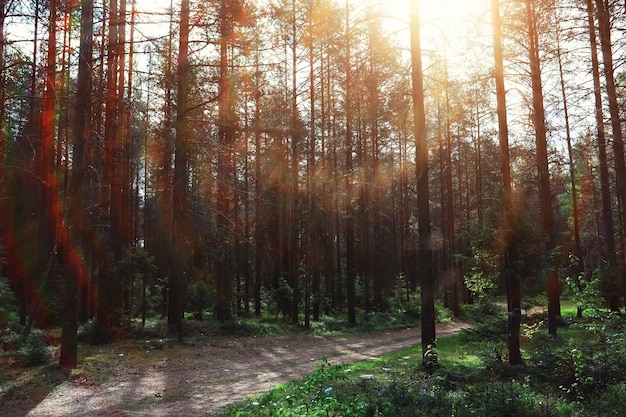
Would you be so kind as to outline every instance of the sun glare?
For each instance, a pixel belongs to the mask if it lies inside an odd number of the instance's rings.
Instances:
[[[419,1],[420,16],[422,21],[451,20],[470,20],[485,13],[489,8],[489,3],[485,0],[349,0],[354,4],[356,4],[363,8],[370,7],[376,7],[383,14],[391,18],[409,23],[409,8],[411,1]]]
[[[376,15],[385,20],[385,25],[391,32],[395,33],[399,42],[409,44],[409,34],[410,6],[412,1],[418,1],[421,26],[421,46],[424,51],[441,51],[445,48],[449,56],[454,60],[454,56],[460,57],[463,50],[473,43],[475,37],[480,33],[485,33],[490,21],[490,7],[489,0],[349,0],[353,7],[353,13],[358,14],[374,10]]]

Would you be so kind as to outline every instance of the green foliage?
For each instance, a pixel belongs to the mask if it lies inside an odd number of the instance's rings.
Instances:
[[[48,344],[48,337],[45,332],[38,329],[35,329],[24,339],[17,351],[17,356],[25,366],[35,366],[48,364],[52,358],[52,351]]]
[[[498,269],[500,261],[500,257],[492,252],[488,242],[492,237],[487,233],[495,233],[492,229],[491,231],[484,231],[477,237],[469,237],[471,240],[471,255],[467,256],[460,254],[455,254],[455,261],[464,266],[468,273],[464,274],[464,283],[467,289],[479,298],[489,294],[490,291],[496,287],[499,274]]]
[[[473,323],[479,323],[487,321],[495,317],[504,318],[505,314],[504,308],[498,305],[489,298],[483,297],[473,304],[467,304],[462,306],[462,315],[463,319],[470,321]]]
[[[526,363],[529,375],[538,384],[547,387],[562,399],[558,407],[566,411],[562,415],[598,416],[611,415],[623,415],[623,409],[616,406],[625,394],[622,390],[626,381],[626,338],[623,332],[625,321],[618,315],[609,313],[594,319],[570,326],[570,328],[561,330],[559,339],[554,339],[542,332],[534,332],[526,351]]]
[[[5,278],[0,276],[0,333],[1,335],[3,330],[9,325],[12,320],[15,320],[14,314],[15,308],[15,299],[8,282]]]
[[[276,334],[280,332],[279,326],[269,323],[264,323],[248,319],[237,319],[239,318],[222,322],[219,327],[220,333],[232,336],[267,336]]]
[[[479,387],[470,391],[472,395],[468,395],[468,399],[463,408],[456,416],[504,417],[532,417],[549,414],[545,413],[544,407],[541,401],[541,396],[535,391],[531,387],[527,381],[521,382],[514,380],[502,381],[493,381],[487,384],[483,384]]]
[[[347,416],[351,417],[390,416],[409,417],[418,416],[531,416],[550,415],[543,412],[542,403],[536,398],[543,399],[527,382],[521,383],[513,380],[503,381],[483,381],[477,372],[468,372],[457,365],[445,364],[430,373],[421,372],[412,357],[422,357],[417,351],[411,352],[413,356],[407,355],[407,350],[370,361],[349,365],[329,366],[325,358],[311,376],[275,389],[248,402],[230,407],[222,413],[221,417],[270,416]],[[449,345],[444,343],[445,349],[459,349],[457,344]]]
[[[368,374],[356,375],[345,365],[329,365],[326,359],[322,358],[318,367],[311,376],[271,391],[244,405],[231,407],[221,415],[225,417],[264,416],[343,416],[347,417],[392,416],[402,417],[443,415],[451,409],[451,401],[446,392],[430,387],[426,381],[412,384],[399,377],[380,378]]]
[[[540,383],[549,384],[556,387],[567,386],[573,382],[574,375],[574,371],[571,360],[569,348],[563,339],[554,339],[544,332],[539,331],[532,334],[526,353],[526,362],[529,372],[533,379]]]
[[[288,306],[290,305],[293,295],[293,289],[290,285],[285,276],[282,276],[278,281],[278,286],[269,290],[264,287],[262,290],[262,303],[264,310],[275,316],[277,316],[282,313],[284,317],[288,311]]]
[[[415,347],[364,362],[347,365],[330,366],[325,359],[311,376],[283,386],[246,403],[230,407],[221,416],[340,416],[359,417],[382,416],[446,416],[465,417],[474,416],[561,417],[622,416],[626,402],[626,339],[623,335],[625,320],[616,315],[561,330],[559,340],[549,337],[540,323],[522,326],[525,366],[512,368],[506,365],[506,350],[500,333],[484,331],[440,339],[437,348],[438,366],[426,371],[417,360],[421,355],[421,348]],[[496,317],[495,322],[506,323],[503,309],[486,302],[472,307],[477,317],[476,325],[494,322],[489,313]],[[501,368],[494,371],[497,362]]]
[[[497,258],[486,251],[480,251],[476,252],[472,261],[470,264],[471,266],[470,273],[465,276],[465,285],[474,295],[481,296],[485,294],[496,286],[497,278],[496,268],[497,264]]]
[[[572,294],[572,299],[579,308],[586,312],[587,316],[597,319],[606,316],[606,302],[602,294],[602,283],[599,270],[595,270],[592,275],[591,279],[587,281],[582,277],[578,280],[571,277],[566,277],[566,283],[569,290]]]
[[[481,299],[477,304],[463,306],[463,316],[473,322],[472,328],[464,329],[461,333],[462,337],[465,342],[481,343],[486,342],[491,342],[500,343],[505,341],[508,333],[506,313],[503,308],[486,299]]]
[[[479,302],[472,305],[463,306],[463,316],[472,321],[473,323],[472,327],[461,331],[460,335],[461,339],[464,343],[472,343],[480,346],[478,355],[486,368],[490,370],[500,370],[507,363],[507,351],[506,342],[508,333],[507,316],[503,308],[497,305],[486,298],[481,298]]]
[[[15,312],[15,298],[8,281],[5,277],[0,276],[0,349],[14,349],[19,345],[20,339],[19,332],[21,331],[18,318]],[[5,263],[4,250],[2,246],[0,246],[0,267]]]
[[[215,302],[215,290],[211,284],[210,277],[203,271],[195,269],[194,271],[193,278],[187,287],[186,292],[186,298],[187,304],[186,309],[194,313],[194,319],[199,320],[203,320],[203,312],[211,307]]]
[[[437,301],[435,304],[435,308],[436,318],[437,322],[442,323],[448,323],[452,321],[454,316],[453,312],[448,307],[447,309],[441,301]]]

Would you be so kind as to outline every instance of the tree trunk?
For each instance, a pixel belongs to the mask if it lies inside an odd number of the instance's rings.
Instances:
[[[620,109],[618,101],[617,90],[614,74],[614,70],[610,21],[610,12],[606,0],[596,0],[597,14],[601,45],[605,82],[610,114],[613,140],[613,151],[615,163],[615,171],[617,179],[619,216],[621,236],[619,243],[620,257],[616,259],[619,266],[624,265],[624,256],[626,233],[626,162],[624,158],[624,144],[621,123]],[[611,271],[608,288],[609,294],[609,307],[611,311],[619,311],[619,288],[621,284],[620,278],[624,281],[625,277],[617,277],[615,273]]]
[[[345,8],[346,52],[345,58],[346,62],[345,66],[346,70],[345,101],[346,122],[345,145],[345,186],[346,190],[345,203],[346,216],[345,223],[346,291],[347,297],[348,319],[348,323],[352,326],[356,325],[356,296],[355,292],[356,278],[356,258],[354,222],[354,209],[351,201],[353,192],[352,179],[353,174],[352,147],[352,88],[351,47],[350,10],[348,0],[346,0]]]
[[[65,238],[61,241],[65,264],[65,288],[63,322],[61,345],[60,366],[73,369],[77,364],[78,297],[78,283],[89,282],[89,269],[82,265],[80,256],[82,243],[83,214],[83,196],[85,173],[85,155],[87,139],[90,133],[92,82],[93,18],[93,0],[83,0],[81,11],[81,33],[74,119],[72,164],[69,183],[69,205]]]
[[[231,299],[231,274],[229,263],[232,247],[230,226],[229,221],[231,217],[231,206],[233,202],[232,187],[234,124],[232,113],[232,106],[230,68],[228,49],[228,43],[232,38],[234,21],[233,21],[231,1],[223,1],[220,6],[219,19],[220,41],[219,82],[218,89],[219,93],[218,104],[218,133],[219,139],[218,161],[217,208],[218,216],[217,223],[221,241],[221,251],[217,263],[217,296],[216,317],[220,320],[230,319],[231,313],[230,303]]]
[[[503,259],[502,274],[506,283],[507,292],[508,328],[508,345],[509,361],[511,365],[523,363],[520,348],[521,302],[521,285],[520,280],[512,264],[512,250],[511,243],[513,239],[513,226],[512,221],[513,217],[511,195],[511,169],[510,165],[508,127],[503,60],[501,22],[499,0],[492,0],[491,5],[494,54],[499,144],[499,157],[503,203],[502,207],[500,233],[503,237],[504,246],[501,250]]]
[[[107,55],[104,134],[105,154],[104,179],[105,186],[109,190],[103,197],[104,212],[108,214],[108,245],[104,245],[99,254],[102,267],[98,279],[98,292],[95,336],[100,343],[110,343],[112,336],[112,329],[117,323],[121,295],[120,286],[117,275],[114,271],[114,262],[121,259],[121,226],[120,219],[121,213],[119,188],[121,186],[117,168],[119,155],[118,113],[119,103],[118,89],[119,55],[119,23],[118,4],[117,0],[110,0]],[[113,254],[113,259],[109,257],[110,250]]]
[[[539,45],[537,27],[537,15],[535,9],[535,0],[526,0],[527,19],[529,38],[529,56],[532,91],[533,122],[536,136],[536,152],[539,188],[539,194],[542,230],[548,241],[544,248],[544,258],[546,267],[548,308],[548,323],[549,333],[552,337],[557,337],[557,318],[560,314],[560,293],[557,268],[555,264],[553,251],[556,247],[556,242],[554,226],[548,157],[544,102],[541,75],[541,65],[539,53]]]
[[[581,244],[580,229],[580,218],[578,196],[578,186],[576,178],[572,142],[568,102],[564,74],[561,49],[559,22],[557,21],[556,39],[557,45],[557,58],[559,69],[559,74],[566,132],[570,181],[572,196],[572,210],[573,224],[574,246],[572,253],[575,265],[573,269],[574,279],[579,289],[581,290],[580,276],[585,271],[584,262]],[[578,318],[582,318],[582,310],[579,306],[577,313]]]
[[[189,259],[187,238],[189,230],[187,217],[188,168],[189,114],[189,99],[191,71],[188,48],[189,38],[189,19],[190,13],[189,0],[182,0],[180,12],[180,34],[177,64],[177,96],[176,127],[172,219],[172,236],[174,240],[175,254],[175,259],[172,260],[173,272],[170,278],[169,301],[172,306],[170,310],[173,317],[168,317],[168,321],[175,330],[179,341],[183,340],[183,328],[185,275]]]
[[[437,362],[436,351],[432,350],[432,345],[436,344],[434,299],[435,293],[435,279],[432,261],[432,242],[430,220],[428,150],[424,102],[424,93],[421,49],[419,5],[415,2],[411,2],[410,28],[411,36],[412,90],[414,124],[416,173],[418,238],[418,245],[417,249],[419,269],[422,273],[421,288],[421,333],[422,355],[423,363],[431,365]]]

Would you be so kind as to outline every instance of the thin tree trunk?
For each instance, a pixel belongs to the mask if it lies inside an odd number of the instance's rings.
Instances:
[[[571,132],[569,111],[563,67],[561,46],[560,41],[560,28],[557,20],[556,43],[557,41],[557,58],[559,69],[559,75],[565,122],[569,169],[571,190],[572,194],[572,207],[574,244],[574,248],[573,252],[575,265],[573,272],[575,281],[579,289],[582,289],[580,281],[580,277],[585,268],[581,244],[580,229],[580,218],[578,196],[578,185],[576,179]],[[577,313],[578,318],[582,318],[582,310],[579,306]]]
[[[355,292],[356,276],[356,259],[354,221],[354,210],[351,203],[353,189],[352,182],[353,172],[352,147],[352,90],[351,45],[350,13],[349,2],[350,1],[346,0],[345,7],[346,53],[345,57],[346,63],[345,107],[346,117],[345,150],[345,183],[346,193],[345,200],[346,217],[345,221],[346,269],[346,286],[348,317],[348,323],[352,326],[356,325],[356,296]]]
[[[231,299],[231,273],[228,260],[231,255],[232,243],[230,237],[231,233],[229,222],[233,197],[231,188],[232,182],[231,178],[233,170],[233,156],[234,122],[232,116],[232,105],[229,55],[227,50],[233,33],[232,6],[230,1],[221,2],[219,15],[220,35],[219,45],[220,49],[218,97],[218,133],[219,139],[218,162],[217,207],[218,217],[217,222],[222,246],[218,261],[217,274],[217,298],[216,315],[218,319],[225,320],[231,317],[230,303]]]
[[[5,164],[6,154],[6,146],[5,144],[6,138],[4,126],[6,94],[5,63],[5,23],[6,17],[12,3],[12,0],[0,0],[0,173],[3,173],[3,169]],[[4,196],[0,196],[1,199]]]
[[[42,206],[47,210],[40,216],[39,244],[40,256],[42,260],[42,266],[47,265],[44,270],[49,272],[54,258],[54,247],[56,243],[57,228],[60,227],[61,219],[58,183],[58,179],[55,164],[55,132],[57,87],[56,82],[57,24],[58,8],[56,0],[50,0],[48,4],[49,17],[46,66],[45,75],[45,88],[43,100],[43,108],[41,113],[40,148],[39,156],[40,160],[41,177],[43,181],[42,198]],[[44,279],[50,279],[46,272]]]
[[[300,251],[299,208],[298,209],[299,193],[299,182],[298,178],[299,166],[299,159],[298,144],[299,140],[298,125],[297,88],[297,65],[298,61],[297,40],[296,0],[292,0],[291,33],[291,72],[292,89],[291,96],[291,118],[290,122],[291,138],[291,177],[290,181],[291,185],[290,195],[291,194],[289,220],[290,225],[289,240],[289,274],[293,293],[291,303],[291,319],[294,324],[299,323],[300,276],[299,278]]]

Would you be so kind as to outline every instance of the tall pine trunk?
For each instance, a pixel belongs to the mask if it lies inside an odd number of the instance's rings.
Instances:
[[[412,91],[415,143],[416,151],[415,159],[416,163],[418,242],[417,252],[418,270],[422,273],[421,286],[421,339],[423,363],[432,365],[437,362],[436,351],[431,348],[436,343],[434,298],[435,294],[435,277],[432,258],[432,241],[430,221],[429,181],[428,153],[424,98],[423,73],[422,67],[419,5],[412,1],[410,20],[411,41]]]
[[[351,46],[350,13],[349,2],[346,0],[345,9],[345,31],[346,43],[345,68],[346,74],[345,89],[345,115],[346,119],[345,140],[345,208],[346,212],[345,217],[345,241],[346,249],[345,253],[346,261],[346,286],[348,317],[348,323],[352,326],[356,325],[356,297],[355,290],[357,270],[356,269],[356,246],[355,239],[354,210],[352,202],[353,185],[352,184],[353,173],[352,116],[352,89]]]
[[[550,336],[557,337],[557,319],[560,314],[560,293],[557,268],[555,264],[553,251],[556,247],[554,216],[552,208],[552,200],[548,160],[547,139],[547,130],[546,126],[541,73],[541,63],[539,53],[539,46],[537,26],[537,17],[535,0],[526,0],[526,6],[529,41],[529,56],[532,91],[532,120],[535,128],[536,150],[536,159],[538,174],[540,209],[542,231],[548,242],[544,245],[544,260],[546,272],[548,307],[548,327]]]
[[[177,97],[175,150],[172,215],[172,230],[171,235],[174,239],[175,257],[172,261],[173,270],[170,279],[169,292],[170,314],[168,322],[176,332],[178,341],[183,340],[183,326],[185,277],[188,259],[187,236],[188,231],[187,206],[188,180],[189,103],[190,78],[191,72],[189,60],[189,0],[182,0],[180,12],[180,33],[177,66]]]
[[[610,13],[609,6],[606,0],[595,0],[601,44],[606,93],[607,93],[613,140],[613,150],[615,165],[615,171],[617,179],[617,189],[619,213],[620,231],[619,249],[623,254],[616,260],[620,266],[624,264],[624,256],[626,233],[626,162],[624,158],[624,143],[621,122],[620,105],[619,107],[617,88],[615,80],[611,35]],[[609,305],[610,311],[619,311],[619,297],[620,278],[613,273],[608,277]]]
[[[495,71],[495,79],[497,106],[499,149],[499,157],[503,203],[500,224],[500,232],[504,246],[501,250],[503,259],[502,272],[507,290],[508,330],[508,337],[507,341],[510,365],[523,363],[520,348],[521,302],[521,283],[519,277],[513,267],[513,218],[511,184],[511,172],[509,150],[509,139],[504,74],[500,9],[499,0],[492,0],[491,5]]]
[[[83,0],[81,10],[81,21],[79,58],[74,119],[72,165],[69,182],[69,203],[65,243],[61,240],[65,263],[65,290],[60,361],[61,367],[74,368],[77,364],[78,295],[78,284],[88,282],[89,270],[81,262],[82,231],[83,227],[83,195],[85,175],[85,163],[86,145],[91,129],[92,76],[91,72],[92,64],[93,36],[93,0]]]
[[[614,282],[613,278],[617,262],[616,244],[615,239],[612,199],[610,187],[610,178],[607,151],[606,135],[605,131],[604,122],[603,102],[601,90],[600,69],[598,55],[597,34],[595,22],[593,0],[586,0],[592,63],[592,70],[594,90],[595,114],[596,122],[600,180],[601,201],[602,209],[602,221],[604,228],[606,251],[605,255],[607,260],[606,273],[610,282]],[[615,294],[613,291],[608,302],[612,305],[616,304]]]

